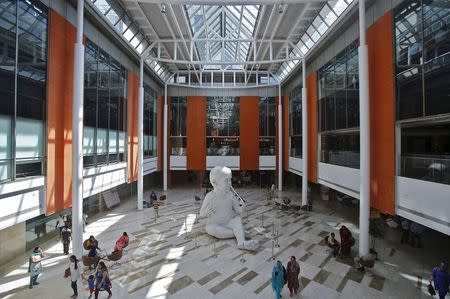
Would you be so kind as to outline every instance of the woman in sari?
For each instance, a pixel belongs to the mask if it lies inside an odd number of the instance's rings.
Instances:
[[[272,288],[275,293],[275,297],[276,299],[280,299],[281,298],[281,294],[285,279],[284,275],[284,271],[282,263],[278,260],[276,264],[273,268],[272,275]]]
[[[126,232],[123,232],[122,236],[119,239],[116,243],[114,248],[114,252],[117,252],[121,250],[125,247],[128,246],[129,240],[129,238]]]
[[[290,261],[288,262],[287,267],[287,283],[290,293],[291,298],[295,292],[295,296],[296,295],[298,294],[299,284],[298,276],[300,272],[300,267],[297,261],[296,260],[295,256],[292,256]]]
[[[111,288],[111,283],[106,265],[105,266],[104,262],[100,261],[98,265],[97,271],[95,275],[96,280],[95,289],[95,299],[97,299],[100,291],[103,290],[107,291],[109,295],[108,297],[109,299],[112,295]]]
[[[346,256],[351,256],[351,248],[355,243],[355,239],[353,238],[351,233],[346,226],[342,225],[342,226],[339,231],[341,242],[341,255]]]

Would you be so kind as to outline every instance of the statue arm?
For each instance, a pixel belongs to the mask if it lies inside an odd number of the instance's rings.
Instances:
[[[233,210],[239,215],[241,215],[245,213],[246,205],[237,198],[233,196]]]
[[[209,193],[205,196],[205,197],[202,205],[200,211],[200,216],[203,217],[209,216],[209,215],[214,213],[213,207],[212,206],[211,197]]]

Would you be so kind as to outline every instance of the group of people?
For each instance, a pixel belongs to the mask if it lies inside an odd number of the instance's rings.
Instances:
[[[342,256],[347,256],[347,257],[351,256],[351,247],[355,244],[355,240],[352,235],[349,229],[344,225],[342,225],[339,231],[340,238],[340,242],[336,240],[335,235],[336,234],[332,233],[328,236],[325,237],[325,241],[326,245],[332,249],[332,255],[335,257],[339,255]]]
[[[405,219],[401,222],[402,231],[400,243],[402,244],[404,243],[408,243],[413,247],[423,248],[422,247],[422,243],[421,236],[425,229],[425,227],[415,222],[410,222],[409,220]]]
[[[300,267],[297,261],[295,256],[293,255],[285,268],[279,259],[273,268],[272,273],[272,288],[275,294],[276,299],[281,298],[281,293],[283,288],[285,284],[287,284],[291,297],[298,294],[299,286],[299,281]]]
[[[110,298],[112,295],[111,289],[112,285],[109,276],[108,270],[104,262],[100,261],[98,264],[95,275],[90,275],[87,280],[87,282],[90,294],[89,299],[94,294],[96,299],[97,299],[100,291],[104,290],[108,292]],[[66,270],[66,277],[70,277],[71,283],[71,287],[74,293],[70,298],[76,298],[78,295],[78,288],[77,283],[80,278],[82,278],[81,270],[79,265],[79,261],[74,254],[69,259],[69,266]]]

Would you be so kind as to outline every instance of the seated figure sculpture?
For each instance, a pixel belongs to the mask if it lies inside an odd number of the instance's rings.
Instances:
[[[231,190],[231,171],[228,167],[216,166],[210,171],[210,180],[213,190],[206,195],[200,210],[200,216],[208,218],[207,223],[205,228],[207,233],[212,236],[221,239],[236,238],[237,242],[238,248],[255,251],[259,246],[258,240],[246,240],[241,216],[245,211],[245,203],[241,202],[236,198]]]

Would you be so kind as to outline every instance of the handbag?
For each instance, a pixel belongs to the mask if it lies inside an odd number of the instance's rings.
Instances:
[[[431,296],[437,295],[436,294],[436,292],[431,282],[431,280],[428,285],[428,291]]]
[[[66,268],[64,272],[64,278],[70,277],[71,275],[71,273],[70,268]]]

